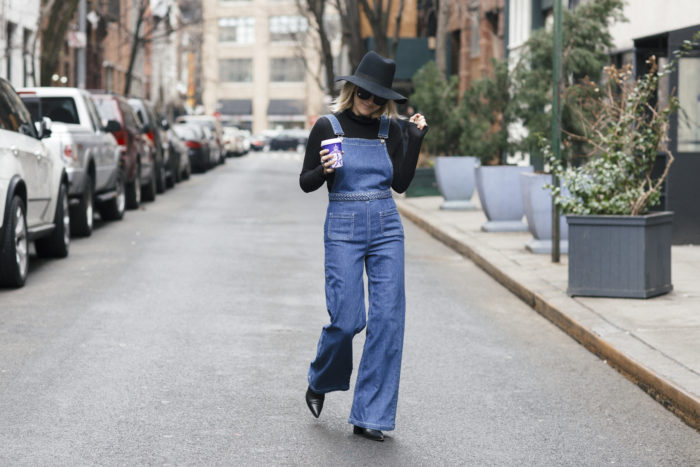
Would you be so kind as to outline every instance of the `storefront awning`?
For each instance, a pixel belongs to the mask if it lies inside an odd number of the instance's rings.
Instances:
[[[252,115],[252,100],[248,99],[223,99],[218,101],[217,107],[217,111],[223,115]]]
[[[268,116],[282,116],[301,115],[305,115],[306,111],[306,106],[304,100],[282,99],[271,99],[269,103],[267,112]]]

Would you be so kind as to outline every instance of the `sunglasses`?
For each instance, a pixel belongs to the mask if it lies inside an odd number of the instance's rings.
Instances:
[[[357,97],[363,100],[367,100],[373,97],[373,102],[377,105],[381,106],[385,104],[388,100],[388,99],[380,97],[374,95],[368,91],[358,87],[357,90]]]

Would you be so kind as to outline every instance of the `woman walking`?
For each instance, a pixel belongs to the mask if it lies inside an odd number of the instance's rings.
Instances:
[[[391,188],[400,193],[407,189],[414,175],[422,140],[428,128],[422,114],[414,114],[409,120],[405,145],[400,125],[391,117],[396,117],[395,102],[403,103],[407,99],[391,89],[396,63],[373,52],[367,52],[353,75],[336,77],[336,81],[346,81],[332,109],[334,113],[319,119],[310,132],[300,179],[301,188],[306,192],[314,191],[326,183],[329,193],[329,201],[324,228],[326,301],[330,323],[323,328],[318,344],[316,357],[310,365],[306,401],[314,417],[320,416],[326,392],[348,390],[353,365],[352,338],[366,327],[366,339],[358,371],[349,423],[354,424],[354,433],[376,441],[384,441],[382,430],[394,430],[400,374],[405,313],[404,268],[404,234],[400,218],[391,194]],[[321,141],[334,138],[342,138],[342,166],[336,165],[336,156],[321,148]],[[368,278],[369,314],[365,310],[363,275],[365,269]]]

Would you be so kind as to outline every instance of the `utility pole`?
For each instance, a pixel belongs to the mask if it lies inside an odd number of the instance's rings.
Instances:
[[[554,18],[553,39],[554,43],[553,52],[553,94],[552,117],[552,148],[554,157],[556,161],[561,161],[561,96],[562,70],[562,0],[554,0]],[[552,241],[551,256],[552,262],[556,263],[560,262],[560,216],[558,207],[554,202],[554,198],[552,198]],[[557,176],[553,172],[552,177],[552,185],[558,187],[560,182]]]
[[[77,62],[77,87],[81,89],[86,89],[86,47],[87,49],[86,21],[87,9],[86,0],[80,0],[79,7],[79,22],[78,26],[80,35],[86,40],[83,46],[77,49],[78,58]]]

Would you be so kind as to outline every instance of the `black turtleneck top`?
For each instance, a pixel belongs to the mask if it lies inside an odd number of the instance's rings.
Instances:
[[[393,168],[392,188],[399,193],[405,192],[413,178],[423,137],[429,131],[427,126],[421,130],[413,123],[406,120],[398,121],[392,120],[390,126],[388,137],[386,141],[387,149]],[[327,118],[319,118],[310,133],[307,144],[304,162],[300,176],[300,186],[304,192],[313,192],[327,182],[328,192],[332,187],[335,173],[324,174],[320,159],[321,141],[336,137],[330,122]],[[344,137],[351,138],[378,139],[380,120],[355,115],[351,110],[347,110],[335,114],[344,132]]]

